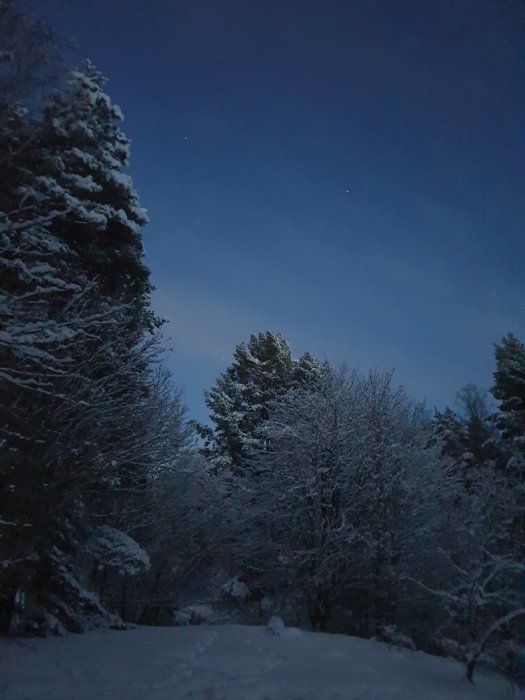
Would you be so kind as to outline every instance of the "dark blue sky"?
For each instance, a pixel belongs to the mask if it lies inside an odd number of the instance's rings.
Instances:
[[[154,300],[158,313],[170,317],[171,363],[177,383],[184,387],[191,415],[204,416],[202,392],[229,363],[234,346],[258,330],[281,330],[298,356],[304,350],[364,369],[393,369],[413,397],[440,406],[454,401],[455,392],[469,381],[490,387],[494,343],[510,330],[525,340],[524,222],[525,4],[519,0],[243,0],[38,0],[36,6],[63,37],[75,40],[74,61],[88,56],[110,80],[107,90],[126,115],[124,127],[133,144],[130,173],[152,220],[144,232],[147,260],[157,289]]]

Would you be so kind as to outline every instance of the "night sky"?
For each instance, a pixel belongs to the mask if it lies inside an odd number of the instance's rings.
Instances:
[[[296,356],[307,350],[322,358],[360,368],[393,369],[412,397],[440,407],[453,403],[456,391],[469,381],[490,387],[494,344],[509,330],[525,341],[524,225],[525,5],[521,0],[293,0],[187,0],[40,0],[32,3],[62,37],[75,43],[66,58],[76,63],[88,56],[109,79],[107,91],[127,116],[123,128],[132,141],[131,175],[152,221],[144,231],[146,258],[155,285],[154,308],[169,319],[170,363],[193,417],[205,417],[202,392],[229,363],[235,345],[259,330],[279,330],[288,339]]]

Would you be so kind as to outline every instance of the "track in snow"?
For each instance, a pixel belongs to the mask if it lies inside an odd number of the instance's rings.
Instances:
[[[510,685],[500,677],[479,673],[476,685],[469,684],[464,678],[463,667],[451,660],[390,648],[386,645],[356,638],[286,629],[282,636],[276,637],[263,627],[230,625],[169,628],[140,627],[125,631],[101,631],[61,638],[2,641],[0,645],[0,700],[510,700],[513,696]]]

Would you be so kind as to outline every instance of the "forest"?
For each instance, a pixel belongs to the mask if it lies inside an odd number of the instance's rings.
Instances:
[[[256,330],[232,349],[234,358],[206,393],[209,422],[192,420],[166,363],[162,320],[152,306],[150,273],[144,262],[142,231],[149,221],[128,173],[129,143],[121,127],[122,113],[105,91],[105,79],[90,61],[74,68],[62,65],[59,43],[46,25],[22,10],[17,0],[3,0],[0,7],[0,634],[15,636],[48,636],[130,624],[179,625],[219,622],[262,624],[277,615],[288,625],[379,640],[462,661],[471,680],[479,663],[494,668],[520,683],[525,680],[524,568],[525,516],[525,344],[511,333],[495,341],[493,384],[487,392],[471,384],[458,388],[456,407],[436,412],[412,400],[391,372],[360,372],[305,353],[295,358],[285,337],[275,330]]]

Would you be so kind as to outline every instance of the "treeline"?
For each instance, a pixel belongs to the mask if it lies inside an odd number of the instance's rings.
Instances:
[[[229,509],[237,523],[231,549],[232,569],[241,588],[229,588],[239,599],[253,600],[257,591],[266,606],[292,624],[309,625],[315,629],[377,638],[465,660],[470,679],[479,659],[516,677],[523,677],[525,613],[523,595],[525,519],[525,346],[509,333],[495,349],[496,368],[492,393],[500,408],[492,409],[487,396],[471,384],[458,393],[458,413],[448,409],[432,416],[392,383],[392,375],[373,372],[363,376],[346,368],[336,369],[307,355],[295,362],[283,337],[269,332],[251,336],[249,343],[237,346],[234,361],[206,396],[214,429],[202,429],[207,457],[218,473],[230,473]]]
[[[120,127],[123,116],[104,91],[105,80],[90,63],[64,74],[50,30],[21,12],[15,0],[0,4],[0,396],[0,632],[16,634],[49,634],[127,622],[174,624],[212,620],[257,622],[277,613],[289,624],[380,639],[462,659],[471,678],[476,661],[484,661],[518,679],[524,672],[523,545],[525,534],[525,346],[510,333],[496,346],[493,401],[471,384],[458,393],[459,406],[431,416],[424,406],[414,404],[388,373],[361,374],[320,361],[308,353],[296,360],[282,335],[269,331],[253,335],[235,348],[233,361],[206,395],[211,425],[189,422],[159,349],[159,320],[150,306],[151,284],[143,260],[141,231],[148,218],[126,173],[130,146]]]

